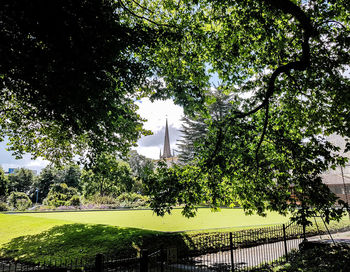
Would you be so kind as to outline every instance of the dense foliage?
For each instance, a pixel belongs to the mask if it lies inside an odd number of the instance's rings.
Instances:
[[[31,200],[29,198],[25,193],[21,192],[12,192],[9,196],[7,202],[10,208],[18,210],[23,211],[29,208],[32,204]]]
[[[24,168],[16,169],[13,174],[5,175],[0,167],[0,201],[5,202],[9,200],[8,196],[18,192],[21,196],[25,195],[31,199],[30,203],[35,203],[36,209],[50,209],[60,207],[60,209],[78,207],[86,209],[102,208],[131,207],[142,207],[148,205],[148,197],[144,196],[144,188],[142,179],[146,172],[153,168],[152,162],[140,155],[135,151],[129,159],[130,164],[134,165],[133,169],[130,167],[128,162],[122,161],[110,154],[103,154],[96,160],[92,167],[82,169],[79,165],[71,163],[60,167],[49,165],[42,170],[39,175],[34,175],[33,171]],[[5,210],[6,206],[4,203],[3,207]],[[10,206],[15,209],[15,205]]]
[[[8,189],[8,180],[5,176],[3,169],[0,166],[0,201],[5,199],[6,195],[7,197]]]
[[[84,194],[87,195],[91,195],[98,194],[102,196],[109,195],[116,197],[123,192],[131,192],[134,182],[131,174],[131,170],[128,164],[117,159],[116,156],[104,153],[99,156],[96,161],[94,165],[88,170],[83,172],[82,178]]]
[[[177,10],[164,16],[168,22],[180,22],[187,27],[181,42],[164,44],[168,54],[161,65],[169,67],[163,71],[168,84],[184,75],[196,82],[199,71],[205,68],[218,78],[218,89],[231,97],[231,110],[218,122],[206,114],[208,131],[197,145],[196,165],[177,167],[171,170],[160,169],[154,178],[150,178],[149,189],[153,197],[153,206],[160,215],[170,210],[174,204],[185,204],[185,215],[194,215],[195,205],[205,202],[216,208],[222,205],[241,205],[249,213],[255,211],[262,215],[267,210],[276,210],[282,213],[293,211],[296,216],[303,218],[317,212],[325,214],[327,219],[338,217],[341,211],[328,209],[335,203],[336,198],[321,181],[320,175],[329,168],[344,164],[346,160],[337,155],[339,148],[328,142],[324,136],[336,133],[344,137],[350,137],[349,122],[350,107],[349,79],[346,73],[350,59],[349,48],[349,1],[252,1],[188,1]],[[314,210],[297,209],[301,206],[314,208]],[[210,79],[201,76],[202,82]],[[174,72],[174,62],[178,69]],[[197,72],[192,72],[196,66]],[[211,100],[209,93],[207,99]]]
[[[82,154],[83,150],[93,158],[95,152],[108,149],[124,151],[134,143],[143,131],[141,127],[141,118],[136,114],[132,96],[136,95],[138,87],[147,84],[146,79],[151,73],[148,63],[139,59],[139,51],[154,43],[157,33],[139,24],[131,23],[119,2],[94,0],[90,1],[61,0],[48,2],[43,0],[13,1],[1,1],[0,14],[0,93],[1,135],[8,134],[12,149],[18,156],[27,151],[36,156],[44,156],[59,163],[62,159],[71,159],[74,153]]]
[[[34,175],[32,171],[28,169],[23,168],[19,168],[14,174],[9,174],[8,178],[9,190],[9,191],[13,192],[12,191],[28,193],[32,184],[33,184],[34,179]]]
[[[78,202],[79,204],[77,205],[72,205],[75,206],[79,206],[80,203],[80,201],[77,201],[77,197],[76,199],[78,193],[77,189],[72,187],[68,187],[66,183],[59,183],[61,184],[56,184],[52,185],[47,196],[44,200],[43,203],[50,206],[56,207],[68,205],[71,205],[71,202],[75,203]]]
[[[197,158],[199,150],[198,146],[200,146],[203,139],[207,134],[210,123],[223,121],[224,116],[228,113],[231,107],[230,96],[223,93],[219,90],[215,90],[211,92],[212,96],[211,101],[207,101],[206,106],[207,113],[204,115],[199,113],[185,116],[181,119],[182,123],[181,134],[181,139],[177,142],[178,150],[179,161],[184,164],[188,164],[192,162]]]
[[[170,210],[174,204],[185,204],[184,214],[193,215],[197,204],[204,202],[215,208],[221,205],[241,205],[249,213],[255,211],[262,215],[267,210],[276,210],[282,213],[293,212],[303,218],[309,215],[299,206],[311,207],[331,218],[336,218],[342,210],[328,210],[337,200],[320,180],[320,174],[331,167],[344,164],[345,160],[335,153],[340,150],[323,137],[335,133],[343,137],[350,137],[350,105],[349,78],[346,71],[350,62],[349,17],[350,3],[346,0],[262,0],[217,1],[213,0],[91,1],[6,1],[0,9],[0,80],[1,85],[0,114],[1,135],[9,134],[12,147],[19,154],[29,150],[34,156],[43,155],[57,161],[72,157],[74,153],[85,154],[88,162],[98,170],[97,162],[105,151],[118,151],[124,153],[144,131],[134,103],[137,98],[148,95],[152,99],[173,98],[176,103],[184,106],[185,112],[193,116],[202,114],[208,130],[196,145],[196,156],[191,165],[177,166],[173,169],[161,168],[145,180],[153,199],[153,206],[160,215]],[[215,99],[208,90],[215,79],[218,91],[230,97],[230,110],[217,120],[212,117],[208,109]],[[101,186],[103,178],[98,178]]]

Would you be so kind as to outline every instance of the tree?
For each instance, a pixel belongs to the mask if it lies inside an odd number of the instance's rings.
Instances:
[[[50,189],[53,184],[61,183],[58,176],[58,169],[50,165],[47,166],[41,170],[40,174],[35,180],[30,190],[30,196],[33,202],[36,202],[36,198],[38,195],[38,203],[42,203],[43,199],[46,198],[47,194],[48,194]]]
[[[69,205],[74,202],[74,206],[79,206],[80,202],[78,195],[77,196],[78,193],[76,188],[68,187],[67,184],[63,183],[58,183],[60,184],[53,184],[50,188],[49,192],[47,196],[44,200],[43,203],[46,205],[52,206],[56,207]]]
[[[26,193],[20,192],[18,192],[12,191],[8,198],[8,205],[13,209],[23,211],[29,208],[32,204],[31,200],[29,198]]]
[[[72,1],[39,1],[6,1],[0,9],[0,44],[1,114],[0,123],[2,135],[9,134],[13,150],[31,152],[34,156],[43,154],[52,159],[71,158],[73,153],[86,154],[91,164],[104,152],[114,150],[124,151],[134,144],[142,132],[140,118],[135,112],[134,98],[148,96],[152,99],[173,98],[177,104],[183,105],[186,113],[207,112],[204,102],[214,76],[219,79],[218,88],[232,98],[232,108],[220,121],[209,123],[208,132],[199,147],[197,165],[180,167],[178,174],[169,175],[178,179],[177,189],[154,203],[162,208],[169,208],[169,203],[186,202],[186,212],[190,213],[197,201],[205,200],[215,208],[222,203],[230,204],[238,202],[249,212],[256,211],[261,214],[270,209],[284,213],[297,208],[297,204],[290,196],[291,185],[304,204],[328,214],[336,198],[320,183],[319,174],[329,167],[344,164],[345,160],[336,155],[337,148],[320,136],[337,133],[345,137],[350,137],[349,111],[350,103],[349,80],[345,72],[350,62],[349,47],[349,0],[300,0],[176,1]],[[164,178],[164,185],[156,183],[157,187],[167,186]],[[157,188],[148,188],[155,193]]]
[[[19,192],[28,193],[33,183],[35,178],[33,173],[31,170],[23,168],[19,168],[21,169],[16,170],[14,174],[10,174],[8,175],[9,185],[9,192]]]
[[[152,74],[147,62],[139,57],[140,51],[156,43],[157,31],[132,21],[119,2],[110,1],[56,0],[48,2],[43,0],[9,1],[1,2],[0,15],[0,88],[1,92],[0,105],[0,136],[8,135],[12,150],[19,156],[25,152],[30,152],[34,157],[43,156],[53,161],[60,162],[64,159],[72,159],[74,154],[85,154],[92,158],[97,151],[114,150],[124,152],[135,143],[138,137],[145,132],[142,128],[141,119],[137,113],[133,97],[139,95],[138,90],[141,86],[148,86],[150,82],[147,78]]]
[[[134,183],[134,179],[132,177],[131,170],[128,164],[122,161],[118,160],[115,155],[109,154],[104,153],[99,155],[97,161],[96,159],[95,164],[88,169],[84,169],[81,179],[82,179],[84,193],[87,197],[95,194],[99,194],[101,196],[112,196],[116,197],[123,192],[130,192],[132,189]]]
[[[80,180],[81,174],[81,170],[79,166],[75,164],[70,163],[70,164],[64,166],[63,169],[58,170],[58,179],[60,183],[64,183],[68,185],[67,186],[75,188],[79,191],[81,190],[81,184]]]
[[[150,172],[154,170],[154,165],[151,159],[145,157],[145,156],[138,154],[136,150],[131,150],[129,153],[129,164],[132,171],[133,176],[138,179],[143,180],[146,178],[149,173]]]
[[[209,127],[210,123],[214,122],[218,122],[222,121],[224,117],[229,111],[231,107],[230,97],[221,92],[217,89],[209,94],[213,97],[209,97],[207,103],[207,112],[205,115],[200,113],[195,113],[191,115],[185,115],[182,119],[181,138],[177,143],[179,157],[179,161],[186,164],[191,163],[196,157],[199,151],[197,146],[200,146],[200,142],[204,139]]]
[[[152,160],[142,155],[138,154],[136,150],[131,150],[129,153],[129,160],[128,162],[132,172],[132,176],[134,177],[134,184],[132,190],[135,192],[143,194],[144,192],[144,179],[145,181],[152,172],[153,172],[155,167]]]
[[[4,200],[4,198],[6,198],[8,191],[8,180],[4,173],[3,169],[0,166],[0,200]]]
[[[345,71],[350,60],[349,47],[349,1],[277,1],[273,0],[257,1],[187,1],[177,12],[165,14],[167,24],[187,25],[181,41],[164,43],[163,52],[167,52],[166,58],[160,58],[158,64],[168,86],[186,85],[186,79],[203,81],[201,87],[210,81],[210,73],[219,77],[219,88],[232,97],[232,108],[220,121],[210,123],[206,135],[199,147],[197,164],[193,166],[177,166],[173,169],[157,171],[158,179],[164,181],[147,184],[154,198],[153,207],[161,214],[169,210],[172,204],[185,203],[184,213],[192,216],[196,205],[206,200],[214,209],[223,204],[228,205],[239,203],[248,213],[257,212],[263,215],[265,210],[276,210],[282,213],[291,211],[305,219],[306,215],[321,212],[327,216],[327,220],[338,217],[342,213],[329,209],[337,199],[320,180],[321,173],[331,167],[345,164],[345,159],[335,154],[340,149],[325,140],[324,136],[337,133],[344,137],[350,137],[349,122],[350,104],[349,79]],[[309,214],[299,208],[299,200],[307,207],[313,207]],[[204,70],[208,70],[207,77],[199,74]],[[291,186],[297,197],[291,196]]]

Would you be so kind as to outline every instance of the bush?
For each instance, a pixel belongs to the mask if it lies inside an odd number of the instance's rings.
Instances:
[[[149,197],[141,195],[142,194],[132,193],[123,193],[117,197],[117,199],[120,204],[120,206],[129,207],[139,207],[146,206],[148,205]]]
[[[72,196],[77,196],[78,193],[76,189],[72,187],[68,187],[65,183],[60,183],[62,184],[56,184],[52,185],[46,198],[44,200],[42,204],[56,207],[70,205],[69,201],[74,197]],[[79,206],[80,204],[80,198],[79,200]]]
[[[102,196],[98,194],[96,194],[91,198],[89,199],[89,203],[90,202],[94,204],[118,204],[118,203],[117,199],[110,196]]]
[[[80,206],[81,203],[80,198],[78,195],[76,195],[72,196],[72,198],[68,201],[68,205],[71,206],[77,207]]]
[[[13,209],[23,211],[27,209],[31,206],[32,206],[32,202],[26,194],[22,192],[12,192],[8,198],[8,205]]]
[[[312,271],[324,272],[333,271],[349,271],[350,257],[350,249],[349,245],[341,244],[336,245],[324,245],[307,250],[295,251],[289,254],[289,262],[285,264],[280,265],[276,264],[275,265],[271,265],[263,269],[261,268],[251,271],[268,272],[274,272],[281,271],[279,272]]]
[[[5,211],[9,210],[9,209],[8,205],[4,202],[0,201],[0,211]]]

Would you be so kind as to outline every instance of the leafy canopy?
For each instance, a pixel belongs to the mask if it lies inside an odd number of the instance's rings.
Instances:
[[[350,137],[350,104],[349,77],[345,75],[350,60],[349,19],[349,1],[283,1],[265,0],[219,1],[187,1],[182,5],[177,1],[166,1],[162,8],[168,10],[171,5],[173,10],[165,15],[168,24],[181,24],[184,34],[178,43],[165,43],[158,54],[166,53],[166,57],[159,57],[163,70],[162,75],[170,86],[188,80],[194,83],[198,80],[207,83],[209,78],[198,74],[206,72],[218,78],[218,90],[232,97],[230,111],[218,122],[204,111],[203,116],[207,118],[208,130],[196,146],[195,165],[166,169],[160,168],[150,180],[148,189],[153,196],[153,207],[159,213],[169,212],[173,204],[185,204],[184,214],[194,215],[195,205],[205,202],[216,208],[222,205],[242,205],[248,213],[256,211],[261,215],[267,210],[276,210],[284,213],[291,211],[303,218],[317,211],[326,215],[327,219],[339,216],[340,212],[329,209],[337,199],[321,181],[320,175],[329,168],[344,164],[346,160],[337,155],[339,148],[328,142],[324,136],[336,133],[344,137]],[[301,205],[314,208],[308,211],[297,209]],[[206,99],[211,102],[212,98],[208,93]]]
[[[153,75],[148,60],[141,59],[141,52],[156,43],[156,39],[161,33],[142,24],[135,23],[119,2],[93,0],[89,1],[81,0],[57,0],[51,1],[39,0],[11,1],[1,1],[0,16],[0,136],[8,135],[12,150],[18,156],[27,151],[35,156],[44,156],[49,159],[58,162],[64,159],[71,159],[75,154],[93,157],[95,153],[107,150],[117,150],[124,153],[133,145],[141,134],[149,133],[142,129],[142,120],[136,112],[135,98],[142,94],[139,89],[148,85],[147,78]]]
[[[134,181],[129,164],[128,163],[118,160],[115,155],[107,153],[101,153],[98,157],[93,166],[88,169],[84,169],[82,173],[81,179],[83,184],[83,190],[85,195],[88,196],[98,194],[101,196],[111,196],[116,197],[123,192],[129,192],[133,189]]]
[[[26,151],[58,160],[71,157],[73,153],[84,154],[90,159],[112,150],[126,151],[144,131],[134,103],[135,98],[146,96],[156,99],[173,98],[176,103],[183,105],[187,115],[200,111],[207,120],[208,131],[199,144],[195,164],[157,172],[148,179],[158,181],[147,185],[154,198],[154,208],[160,213],[168,211],[173,204],[185,203],[185,214],[193,215],[195,204],[205,201],[214,207],[239,203],[249,212],[256,211],[261,214],[270,209],[283,213],[297,208],[300,202],[332,217],[337,216],[328,209],[336,199],[321,182],[319,176],[326,169],[344,164],[345,160],[334,154],[339,150],[322,136],[334,133],[350,137],[350,104],[349,79],[345,72],[350,62],[349,47],[349,0],[283,0],[243,0],[233,1],[199,0],[82,1],[28,1],[4,1],[0,10],[0,24],[1,135],[9,135],[13,150]],[[213,78],[218,78],[218,90],[232,97],[230,110],[217,122],[212,119],[206,107],[213,99],[208,91]]]

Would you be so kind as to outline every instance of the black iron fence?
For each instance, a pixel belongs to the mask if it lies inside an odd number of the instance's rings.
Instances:
[[[292,249],[297,249],[303,238],[302,226],[292,223],[291,224],[236,231],[237,232],[200,234],[189,236],[183,236],[181,241],[173,235],[166,236],[165,241],[160,248],[149,247],[148,249],[141,250],[140,254],[131,258],[121,259],[116,256],[97,254],[94,260],[83,259],[75,260],[50,260],[36,264],[10,261],[0,260],[0,272],[33,271],[62,271],[66,272],[83,271],[112,272],[116,271],[125,272],[151,272],[194,271],[249,271],[263,266],[270,263],[284,261]]]

